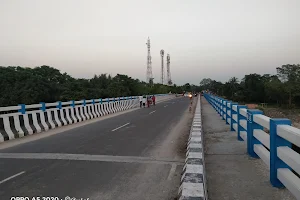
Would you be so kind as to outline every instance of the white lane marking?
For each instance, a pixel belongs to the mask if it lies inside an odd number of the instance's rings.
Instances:
[[[175,173],[177,165],[174,163],[173,163],[168,176],[168,180],[171,180],[174,173]]]
[[[169,106],[167,105],[163,106],[165,107]]]
[[[5,182],[18,176],[26,172],[24,171],[21,172],[16,174],[5,179],[1,181],[0,180],[0,184],[4,183]]]
[[[155,110],[149,113],[150,114],[151,114],[157,111]]]
[[[127,123],[123,125],[112,130],[112,132],[117,130],[130,124],[131,123]]]

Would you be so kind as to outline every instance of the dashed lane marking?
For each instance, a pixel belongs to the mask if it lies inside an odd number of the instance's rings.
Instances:
[[[21,171],[23,172],[18,173],[7,178],[1,181],[0,180],[0,184],[1,184],[14,178],[18,176],[23,174],[24,172],[25,174],[25,171]]]
[[[112,130],[112,132],[124,127],[130,124],[131,123],[127,123],[123,125]]]
[[[149,113],[150,114],[151,114],[157,111],[155,110]]]

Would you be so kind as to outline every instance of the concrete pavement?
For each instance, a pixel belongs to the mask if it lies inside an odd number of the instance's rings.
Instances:
[[[57,196],[61,198],[68,196],[79,198],[124,200],[135,199],[171,199],[176,197],[180,181],[180,177],[184,160],[184,151],[192,117],[192,113],[188,112],[189,99],[180,97],[156,105],[155,107],[140,109],[107,119],[73,129],[48,137],[0,150],[0,199],[6,200],[14,196]]]
[[[205,159],[208,195],[208,200],[289,200],[295,199],[287,189],[279,189],[272,187],[272,186],[269,180],[269,171],[267,167],[261,159],[256,159],[249,157],[246,150],[246,146],[243,141],[238,141],[236,132],[230,132],[230,125],[225,125],[225,122],[205,99],[206,98],[202,98],[203,129],[205,146]]]

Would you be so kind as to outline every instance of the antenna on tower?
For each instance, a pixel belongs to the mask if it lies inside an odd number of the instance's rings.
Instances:
[[[146,43],[148,51],[147,58],[147,70],[146,81],[152,85],[153,84],[152,69],[151,53],[150,52],[150,38],[148,37],[147,43]]]
[[[161,84],[164,84],[164,52],[163,48],[160,52],[161,58]]]
[[[170,56],[171,55],[167,54],[167,83],[170,87],[172,84],[171,76],[170,67]]]

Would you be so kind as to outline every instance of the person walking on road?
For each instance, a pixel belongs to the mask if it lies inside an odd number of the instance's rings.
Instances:
[[[147,96],[147,106],[149,109],[150,105],[150,96]]]
[[[146,105],[147,96],[146,98],[146,95],[144,95],[142,101],[144,109]]]
[[[152,97],[153,106],[154,105],[155,107],[155,101],[156,99],[154,94]]]
[[[143,96],[139,96],[140,106],[140,108],[142,108]]]

